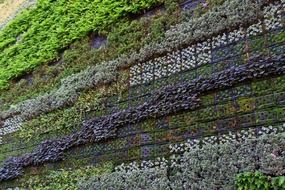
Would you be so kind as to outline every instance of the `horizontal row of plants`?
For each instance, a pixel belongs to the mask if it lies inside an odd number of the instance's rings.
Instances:
[[[93,119],[84,122],[81,130],[79,131],[59,139],[45,141],[38,146],[33,152],[19,157],[10,158],[4,162],[3,166],[0,170],[0,179],[1,181],[15,178],[21,175],[23,168],[32,165],[37,165],[49,162],[61,160],[63,155],[63,152],[73,147],[92,142],[98,142],[116,136],[117,129],[126,125],[140,122],[146,119],[152,118],[156,118],[185,110],[197,108],[200,104],[199,96],[202,94],[213,90],[222,89],[244,82],[254,79],[283,74],[285,70],[284,63],[284,54],[273,58],[257,59],[251,61],[247,64],[236,67],[232,67],[227,70],[213,74],[211,78],[199,78],[190,83],[183,83],[171,86],[155,91],[147,102],[135,108],[131,108],[108,115]]]
[[[77,185],[80,180],[87,179],[92,176],[99,176],[103,174],[111,173],[114,169],[114,166],[112,162],[106,162],[99,164],[93,164],[85,159],[76,160],[70,159],[64,164],[60,163],[60,167],[56,167],[56,164],[51,164],[44,166],[38,167],[34,167],[24,171],[28,173],[22,178],[13,181],[9,181],[1,183],[1,189],[5,189],[9,190],[14,189],[14,190],[18,189],[22,190],[27,189],[36,190],[41,189],[50,190],[54,189],[67,190],[67,189],[74,190],[78,189]]]
[[[159,43],[152,44],[152,43],[146,45],[145,47],[141,48],[139,52],[134,52],[128,55],[123,55],[117,60],[121,62],[126,62],[130,64],[135,64],[138,62],[144,62],[151,58],[161,56],[174,51],[183,47],[187,47],[192,44],[196,42],[200,42],[210,38],[221,34],[221,31],[230,31],[238,28],[241,26],[248,26],[255,22],[256,22],[264,16],[263,10],[263,6],[269,2],[265,1],[257,1],[259,2],[251,1],[226,1],[223,5],[215,7],[210,11],[201,16],[201,17],[190,19],[181,24],[182,27],[177,26],[173,27],[172,26],[173,30],[166,31],[165,37],[163,41]]]
[[[101,116],[106,113],[106,105],[107,97],[112,96],[115,94],[122,94],[126,89],[127,85],[128,74],[122,71],[120,76],[118,78],[118,82],[114,83],[112,86],[102,87],[98,89],[90,90],[80,95],[76,103],[72,107],[47,114],[41,116],[37,118],[24,123],[22,127],[18,132],[11,135],[6,135],[3,140],[5,142],[1,147],[2,154],[0,159],[2,160],[6,155],[13,156],[20,155],[23,151],[27,152],[44,140],[61,137],[69,134],[74,131],[79,130],[85,118]],[[9,154],[4,154],[9,152]]]
[[[21,188],[36,189],[40,188],[43,189],[51,189],[55,188],[70,189],[78,189],[78,182],[81,181],[81,185],[85,185],[87,181],[95,175],[102,180],[107,176],[101,176],[114,171],[112,165],[107,163],[102,166],[90,167],[83,167],[79,169],[62,169],[58,171],[48,171],[45,173],[38,173],[28,178],[27,176],[18,180],[16,185]],[[183,148],[183,152],[191,152],[199,150],[202,146],[195,145],[196,142],[203,142],[203,147],[223,146],[227,146],[233,144],[242,144],[249,141],[255,140],[256,137],[261,138],[260,135],[268,135],[273,136],[272,133],[277,135],[274,131],[272,127],[263,127],[263,133],[258,133],[254,130],[250,130],[249,132],[243,131],[235,133],[229,133],[227,136],[230,138],[225,138],[226,141],[219,141],[223,144],[216,144],[211,141],[212,138],[205,138],[198,141],[187,141],[186,146],[187,144],[187,149]],[[135,171],[144,171],[147,169],[153,168],[160,169],[168,167],[171,170],[179,166],[183,158],[172,155],[169,159],[159,158],[154,159],[156,160],[142,161],[143,163],[135,162],[128,164],[123,164],[115,168],[116,172],[116,176],[119,173],[131,173]],[[171,150],[178,150],[176,146],[170,145]],[[213,137],[220,138],[220,137],[213,136]],[[3,185],[2,187],[5,187],[5,183]],[[270,130],[271,132],[269,132],[266,130]],[[277,134],[282,136],[283,134]],[[172,174],[175,172],[171,172],[171,176]],[[123,180],[122,183],[126,183]],[[128,185],[127,183],[122,185]],[[236,134],[238,138],[235,137]]]
[[[233,131],[251,127],[257,132],[268,131],[255,125],[262,126],[271,124],[275,126],[277,124],[284,121],[284,108],[273,108],[272,106],[271,110],[266,110],[252,114],[244,114],[237,117],[232,117],[217,121],[201,122],[198,124],[193,124],[191,115],[186,118],[189,114],[180,115],[180,117],[171,117],[169,127],[167,122],[160,124],[155,122],[153,123],[145,123],[140,126],[140,124],[135,126],[132,130],[128,130],[128,127],[124,127],[125,129],[118,131],[116,139],[108,141],[107,143],[101,143],[78,149],[72,149],[71,151],[67,151],[64,157],[70,159],[71,157],[82,158],[91,156],[95,157],[98,155],[106,155],[110,152],[125,151],[129,148],[134,147],[138,147],[140,152],[140,147],[148,145],[156,145],[161,143],[176,142],[188,138],[200,138],[204,136],[213,135],[217,134],[221,135],[226,131]],[[37,146],[41,139],[35,137],[30,140],[35,140],[28,143],[24,141],[20,141],[14,144],[8,144],[2,145],[1,161],[10,156],[18,156],[33,150]],[[46,135],[44,139],[55,138],[67,135],[67,133],[59,131],[55,131],[56,136]],[[145,155],[137,154],[137,158],[150,156],[151,152]],[[278,120],[275,118],[278,114],[282,117]],[[126,158],[117,158],[118,160],[123,159],[131,158],[131,156]],[[112,157],[111,159],[117,159]]]
[[[275,29],[282,28],[281,11],[281,5],[270,5],[263,13],[265,19],[256,24],[254,24],[247,28],[240,28],[237,30],[214,37],[180,50],[173,52],[161,57],[156,58],[152,60],[131,66],[130,70],[131,74],[130,83],[132,85],[138,85],[144,83],[148,83],[154,80],[172,75],[172,74],[191,69],[195,69],[203,65],[216,63],[225,59],[226,58],[234,57],[241,54],[255,51],[266,47],[263,39],[263,35],[270,31],[274,31]]]
[[[259,171],[267,175],[274,176],[280,176],[284,175],[284,154],[281,153],[285,146],[284,133],[272,135],[264,135],[258,138],[248,139],[242,142],[236,140],[222,144],[217,145],[207,144],[202,147],[189,150],[185,152],[179,157],[170,157],[171,162],[163,158],[159,158],[153,162],[145,161],[140,164],[136,162],[118,167],[115,172],[97,177],[93,177],[88,180],[82,180],[79,185],[79,189],[123,189],[161,189],[178,190],[187,189],[200,190],[227,189],[231,190],[237,188],[255,186],[249,182],[254,182],[254,178],[246,180],[239,178],[236,182],[235,178],[241,173],[246,172],[252,172]],[[283,189],[283,177],[278,177],[275,182],[276,188]],[[257,176],[255,189],[267,189],[265,188],[257,188],[262,186],[258,186],[259,179]],[[249,188],[240,188],[243,189],[251,189]]]
[[[50,92],[44,95],[31,100],[28,100],[22,103],[12,107],[11,109],[4,113],[2,113],[2,118],[10,117],[16,114],[20,114],[21,121],[24,121],[43,113],[49,112],[62,107],[67,106],[73,103],[77,99],[79,91],[93,87],[97,85],[105,82],[109,82],[113,80],[116,73],[117,68],[124,65],[123,59],[118,59],[117,61],[111,61],[105,64],[101,65],[95,67],[68,78],[62,81],[62,85],[57,89]],[[12,122],[7,122],[4,126],[8,126]],[[222,14],[222,12],[217,11],[218,14]],[[118,60],[121,60],[121,65],[120,63]],[[235,6],[230,4],[229,6]],[[208,14],[206,13],[202,17]],[[194,20],[193,22],[198,22]],[[204,18],[208,18],[207,16]]]
[[[65,134],[67,134],[69,130],[69,128],[72,130],[70,127],[72,124],[73,119],[69,120],[68,124],[64,122],[68,121],[70,115],[72,119],[72,115],[76,113],[77,111],[84,112],[85,112],[85,110],[80,108],[85,105],[84,101],[82,102],[81,102],[83,97],[84,100],[84,94],[83,92],[83,96],[79,98],[81,103],[80,104],[81,106],[79,107],[75,105],[72,109],[62,110],[57,111],[57,112],[41,116],[28,122],[24,123],[24,127],[21,131],[19,136],[25,139],[28,138],[29,140],[31,136],[34,136],[32,140],[36,140],[35,137],[36,136],[40,137],[36,139],[43,139],[39,135],[40,134],[50,132],[50,129],[62,129]],[[278,87],[275,88],[275,90],[281,89],[282,86],[281,83],[277,83]],[[258,88],[258,82],[257,84],[253,83],[253,88]],[[80,126],[82,120],[78,120],[76,123]],[[82,118],[83,114],[78,114],[76,115]],[[273,84],[269,84],[271,85],[267,85],[268,88],[271,88]],[[137,104],[138,106],[140,101],[139,100]],[[119,81],[123,79],[121,78],[120,77]],[[265,84],[260,84],[259,86],[262,85],[262,86]],[[204,118],[203,117],[202,115],[200,119]],[[126,82],[127,78],[126,79],[123,80]],[[88,94],[89,97],[92,94]],[[63,119],[67,117],[67,120]],[[126,74],[125,78],[126,77],[127,77],[127,72]],[[126,104],[124,107],[127,108]],[[60,116],[62,113],[63,117]],[[37,135],[33,135],[33,134],[37,134]],[[95,93],[97,92],[92,92]]]
[[[172,129],[168,133],[173,133],[180,130],[175,130],[178,126],[181,130],[185,130],[194,134],[203,131],[216,131],[210,128],[218,124],[217,128],[222,129],[229,121],[235,119],[235,115],[241,117],[232,128],[246,122],[246,119],[241,119],[255,111],[254,118],[251,123],[248,123],[249,126],[261,123],[265,121],[260,120],[261,114],[269,112],[271,115],[267,116],[268,121],[268,125],[278,121],[282,120],[282,109],[284,106],[282,99],[285,85],[269,83],[267,86],[265,82],[272,81],[268,79],[264,81],[256,81],[251,84],[255,89],[247,91],[246,95],[238,98],[234,102],[231,97],[225,101],[215,101],[215,105],[213,96],[212,102],[205,97],[201,97],[202,101],[201,100],[202,107],[194,111],[171,116],[166,124]],[[22,129],[13,135],[11,140],[6,142],[1,146],[2,154],[1,160],[7,155],[11,155],[15,152],[20,153],[19,151],[27,148],[33,146],[34,147],[44,140],[54,138],[54,134],[58,134],[57,137],[63,136],[68,134],[75,130],[79,129],[83,120],[84,116],[89,115],[100,116],[107,113],[101,109],[107,109],[102,107],[105,98],[102,98],[102,93],[95,91],[90,91],[80,98],[80,104],[78,103],[70,109],[61,110],[57,112],[41,116],[38,118],[24,123]],[[262,89],[256,89],[258,84],[263,86],[267,89],[261,96],[254,98],[256,93],[260,93]],[[224,119],[228,121],[224,124],[221,122],[212,122],[212,120],[221,120]],[[279,93],[272,94],[272,91],[280,91],[280,89],[284,89]],[[119,93],[117,90],[109,89],[114,93]],[[108,96],[108,89],[107,92],[103,91],[104,96]],[[126,106],[122,108],[125,109],[129,106],[126,101]],[[199,128],[194,124],[199,122]],[[147,129],[143,129],[139,132],[147,131]],[[96,111],[95,115],[90,113]],[[278,77],[273,79],[277,81]]]
[[[216,145],[235,142],[245,142],[246,140],[258,138],[265,135],[279,134],[283,134],[285,131],[285,124],[281,123],[273,126],[271,125],[267,127],[262,126],[258,126],[249,128],[246,127],[242,129],[227,129],[223,131],[222,130],[215,134],[206,136],[204,137],[195,137],[190,138],[185,142],[183,141],[178,143],[174,143],[169,145],[170,153],[171,153],[176,156],[173,157],[178,157],[185,152],[188,152],[204,146],[207,145]]]
[[[30,187],[27,189],[35,189],[40,188],[50,189],[54,187],[61,187],[64,189],[76,189],[77,182],[80,180],[83,180],[86,172],[88,173],[91,168],[87,167],[87,168],[84,167],[80,169],[72,169],[64,170],[60,171],[50,172],[51,168],[49,168],[49,171],[44,173],[39,173],[34,171],[32,176],[29,179],[27,175],[24,178],[18,179],[15,185],[23,187]],[[215,142],[230,144],[234,142],[238,142],[240,143],[248,140],[254,138],[258,137],[265,134],[277,134],[277,131],[273,130],[276,128],[269,127],[263,127],[258,133],[255,129],[245,130],[235,133],[230,132],[230,133],[224,135],[223,137],[219,135],[219,137],[216,136],[208,137],[201,139],[187,141],[187,142],[183,148],[179,142],[179,147],[170,145],[170,152],[177,154],[177,149],[181,155],[182,150],[187,152],[195,150],[201,146],[197,146],[197,142],[203,146],[212,146],[218,143]],[[147,167],[159,167],[167,165],[175,166],[179,161],[182,157],[177,157],[173,155],[170,159],[155,159],[156,157],[151,158],[156,160],[143,161],[140,165],[137,161],[128,165],[123,164],[117,167],[115,171],[124,171],[136,168],[144,169]],[[71,156],[67,157],[70,161],[73,157],[78,160],[90,157],[86,154],[84,154],[80,157],[74,157],[71,152]],[[98,159],[93,153],[90,160]],[[128,158],[132,158],[133,155],[129,151]],[[282,130],[282,126],[279,128],[281,129],[278,133],[285,130],[284,125]],[[78,176],[73,180],[69,180],[73,176]],[[10,183],[4,183],[2,187],[3,188]],[[150,149],[151,151],[151,155],[154,155],[154,150]],[[90,178],[90,176],[86,175],[85,179]],[[162,156],[162,154],[155,154],[158,156]],[[103,161],[107,162],[106,157]],[[119,155],[118,151],[117,153],[113,155]],[[75,167],[79,167],[78,163]],[[160,147],[158,144],[156,148]],[[56,177],[60,179],[53,179]],[[97,171],[96,167],[94,171]],[[70,169],[71,165],[68,166]],[[150,157],[147,158],[150,159]]]

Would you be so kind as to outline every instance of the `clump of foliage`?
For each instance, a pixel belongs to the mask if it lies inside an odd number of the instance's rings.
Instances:
[[[247,172],[245,173],[244,173],[237,175],[236,180],[237,189],[240,190],[280,190],[285,189],[285,176],[281,176],[275,177],[267,176],[259,172],[251,173],[253,172]]]

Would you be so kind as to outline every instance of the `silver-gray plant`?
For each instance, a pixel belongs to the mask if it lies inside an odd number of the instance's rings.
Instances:
[[[180,163],[172,167],[170,165],[162,167],[134,169],[135,170],[117,171],[100,177],[92,178],[86,181],[82,181],[79,185],[79,189],[95,190],[116,190],[150,189],[153,190],[167,189],[178,190],[216,190],[220,189],[227,190],[231,190],[235,189],[235,177],[238,173],[259,171],[268,175],[285,175],[285,133],[280,134],[264,135],[259,138],[250,139],[243,142],[236,142],[214,145],[208,144],[199,149],[192,150],[183,154]]]

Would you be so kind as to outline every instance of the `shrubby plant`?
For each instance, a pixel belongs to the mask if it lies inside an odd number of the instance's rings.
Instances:
[[[141,170],[133,171],[129,173],[119,172],[112,173],[109,175],[104,175],[92,178],[87,181],[81,181],[79,185],[79,189],[86,190],[92,190],[96,189],[101,190],[132,190],[130,189],[143,190],[147,189],[156,190],[171,190],[167,176],[167,170],[165,169],[151,168],[147,170]]]

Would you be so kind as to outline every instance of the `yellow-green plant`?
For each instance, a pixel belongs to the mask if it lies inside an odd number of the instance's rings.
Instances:
[[[109,27],[109,26],[118,21],[118,19],[129,14],[133,14],[149,8],[161,2],[158,0],[145,0],[141,1],[129,0],[95,0],[91,1],[87,0],[76,0],[72,1],[66,0],[60,0],[56,1],[48,0],[39,0],[36,7],[25,11],[14,20],[0,32],[0,89],[8,86],[8,80],[18,76],[30,70],[43,63],[56,59],[59,54],[59,52],[75,40],[83,37],[92,31],[99,31]]]

